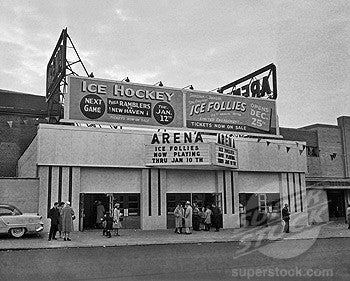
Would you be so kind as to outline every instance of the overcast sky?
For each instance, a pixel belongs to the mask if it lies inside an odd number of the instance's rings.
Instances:
[[[71,38],[89,72],[94,72],[95,77],[118,80],[128,76],[132,82],[153,84],[161,80],[164,85],[179,88],[192,84],[196,89],[208,91],[233,81],[271,63],[277,65],[278,92],[277,107],[281,127],[299,127],[316,123],[336,124],[336,118],[343,115],[350,116],[350,0],[329,1],[285,0],[237,0],[217,1],[195,0],[172,1],[152,0],[127,1],[73,0],[13,1],[0,0],[0,89],[45,95],[46,66],[63,28],[67,27]]]

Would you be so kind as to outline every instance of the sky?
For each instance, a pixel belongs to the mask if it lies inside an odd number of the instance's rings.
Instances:
[[[331,1],[327,0],[188,0],[179,1],[155,0],[100,1],[78,0],[40,0],[36,1],[0,0],[0,89],[36,94],[45,96],[46,68],[62,30],[67,27],[68,33],[88,71],[94,73],[95,78],[118,80],[129,77],[131,82],[149,84],[162,81],[165,86],[180,88],[192,84],[196,90],[208,91],[227,84],[271,63],[276,64],[278,87],[277,108],[280,126],[295,128],[317,123],[336,125],[338,116],[350,116],[350,0]],[[86,74],[81,70],[80,75]]]

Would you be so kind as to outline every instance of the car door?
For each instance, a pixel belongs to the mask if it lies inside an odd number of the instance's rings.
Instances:
[[[3,233],[7,233],[8,231],[8,226],[6,222],[6,218],[8,218],[8,216],[12,216],[12,212],[8,208],[0,207],[0,232]]]

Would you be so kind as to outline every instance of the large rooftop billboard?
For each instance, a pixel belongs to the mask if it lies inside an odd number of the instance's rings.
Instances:
[[[275,134],[277,126],[275,100],[269,99],[252,98],[214,93],[165,87],[99,79],[70,76],[69,81],[68,93],[66,94],[64,107],[65,111],[64,120],[74,122],[90,122],[120,124],[120,125],[181,128],[187,128],[246,133]]]
[[[135,125],[178,127],[183,127],[183,94],[181,90],[163,87],[98,79],[94,79],[71,76],[69,79],[69,90],[65,102],[65,119],[102,122]]]

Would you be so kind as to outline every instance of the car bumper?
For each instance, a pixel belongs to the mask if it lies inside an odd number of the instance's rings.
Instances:
[[[43,231],[44,228],[43,225],[38,225],[40,226],[37,226],[35,230],[36,232],[40,232]]]

